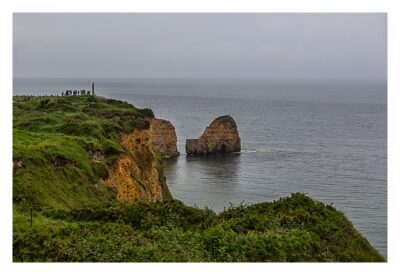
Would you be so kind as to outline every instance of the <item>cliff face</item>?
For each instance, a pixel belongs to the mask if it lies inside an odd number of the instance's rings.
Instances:
[[[126,152],[119,157],[109,171],[109,177],[106,181],[106,185],[117,188],[117,199],[120,200],[130,202],[137,200],[144,202],[152,202],[172,198],[165,183],[165,179],[160,161],[157,157],[153,149],[152,140],[152,127],[141,130],[135,129],[129,134],[122,134],[122,145]]]
[[[240,138],[236,124],[232,117],[228,115],[216,118],[205,130],[201,137],[197,139],[188,139],[186,142],[186,151],[188,155],[200,155],[209,154],[224,153],[239,152],[241,149]]]
[[[179,155],[177,148],[177,138],[175,128],[170,121],[155,118],[150,121],[150,129],[152,133],[152,142],[154,150],[158,153],[163,157],[167,158],[174,157]]]

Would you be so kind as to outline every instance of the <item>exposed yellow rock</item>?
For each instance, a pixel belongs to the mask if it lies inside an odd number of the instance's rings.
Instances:
[[[162,156],[166,158],[178,156],[179,154],[177,147],[177,138],[175,128],[170,121],[155,118],[150,121],[150,130],[152,133],[152,142],[154,150]]]
[[[151,127],[149,129],[139,130],[136,129],[129,134],[122,135],[121,142],[127,152],[119,157],[109,171],[109,177],[106,181],[106,184],[116,188],[117,192],[117,199],[120,200],[130,202],[137,200],[144,202],[152,202],[165,199],[169,193],[166,184],[160,181],[164,176],[158,174],[163,172],[159,165],[155,151],[154,153],[152,142],[152,131]]]

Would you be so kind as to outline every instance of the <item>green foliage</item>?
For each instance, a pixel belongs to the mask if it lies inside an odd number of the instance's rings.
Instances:
[[[110,166],[115,162],[119,155],[125,152],[121,145],[117,143],[110,140],[107,140],[107,141],[103,143],[103,149],[106,161],[106,164]]]
[[[186,206],[181,202],[177,200],[172,200],[168,201],[160,201],[150,204],[145,204],[137,201],[130,204],[126,204],[119,202],[114,202],[108,205],[104,205],[101,209],[93,208],[74,209],[70,211],[60,210],[49,210],[42,213],[51,219],[62,219],[70,221],[92,221],[115,222],[122,222],[128,224],[137,229],[141,229],[146,230],[155,227],[162,226],[168,228],[180,228],[184,230],[199,228],[208,228],[213,222],[216,217],[215,213],[209,209],[202,209]]]
[[[14,254],[14,262],[25,262],[29,261],[38,262],[42,261],[53,262],[67,261],[72,262],[129,262],[179,261],[183,262],[190,261],[201,261],[209,256],[203,251],[197,232],[185,231],[178,229],[165,230],[161,228],[144,231],[137,231],[128,225],[121,223],[91,222],[66,222],[58,220],[50,220],[40,215],[35,217],[33,227],[30,227],[23,215],[14,215],[14,226],[19,229],[14,231],[13,242]]]
[[[129,204],[117,202],[99,208],[91,207],[68,210],[50,210],[42,211],[34,217],[34,226],[30,228],[28,216],[19,211],[14,212],[14,261],[104,261],[108,262],[129,261],[151,262],[158,261],[166,262],[207,261],[230,262],[246,261],[253,262],[267,261],[278,262],[294,261],[298,262],[321,261],[384,261],[383,257],[358,233],[347,219],[333,208],[313,200],[305,195],[296,193],[289,197],[270,203],[263,203],[247,206],[232,207],[218,215],[209,209],[203,209],[186,206],[180,201],[172,200],[147,204],[136,202]]]
[[[105,164],[101,162],[92,162],[91,167],[92,165],[93,173],[96,175],[100,178],[102,179],[106,179],[109,175],[108,171]]]
[[[88,119],[84,117],[79,117],[75,116],[64,120],[64,123],[58,128],[58,132],[63,133],[67,135],[78,136],[85,136],[92,137],[97,139],[101,139],[103,135],[102,129],[98,122],[89,120]]]
[[[208,229],[203,232],[202,237],[202,242],[205,250],[209,252],[213,260],[221,262],[224,261],[229,262],[245,260],[241,255],[243,251],[241,251],[239,244],[237,241],[238,235],[231,230],[224,230],[221,226],[217,225]]]
[[[71,137],[60,135],[50,135],[39,133],[29,133],[26,131],[14,130],[14,141],[13,148],[15,161],[20,161],[24,167],[14,169],[13,178],[13,195],[14,203],[20,204],[30,194],[35,194],[34,196],[41,208],[73,208],[89,204],[98,204],[105,200],[111,199],[113,195],[110,191],[100,189],[96,187],[98,180],[104,176],[104,171],[95,168],[89,158],[85,148],[89,143],[90,145],[92,140],[78,137]]]

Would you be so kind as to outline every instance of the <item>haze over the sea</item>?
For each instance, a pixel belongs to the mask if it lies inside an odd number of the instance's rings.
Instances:
[[[129,77],[164,78],[273,78],[296,79],[300,78],[317,79],[387,79],[387,47],[386,14],[381,13],[369,14],[353,13],[339,14],[332,13],[326,14],[171,14],[70,14],[66,13],[42,14],[32,14],[16,13],[14,17],[13,43],[14,55],[14,77]]]

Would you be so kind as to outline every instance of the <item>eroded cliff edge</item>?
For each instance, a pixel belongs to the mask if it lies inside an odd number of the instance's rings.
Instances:
[[[121,154],[114,164],[109,170],[109,178],[104,182],[109,186],[116,188],[118,200],[129,202],[136,200],[143,202],[151,202],[168,199],[172,198],[167,186],[160,157],[169,157],[179,155],[176,145],[176,136],[175,129],[169,121],[155,118],[146,120],[149,126],[148,129],[134,129],[130,134],[121,134],[121,144],[125,150],[125,153]]]
[[[152,137],[152,130],[150,126],[149,129],[135,129],[129,134],[122,134],[121,139],[122,146],[127,151],[120,156],[109,170],[109,178],[104,182],[109,186],[116,188],[117,192],[117,199],[120,200],[130,202],[137,200],[144,202],[152,202],[172,198],[166,185],[161,162],[155,152],[151,141]]]

